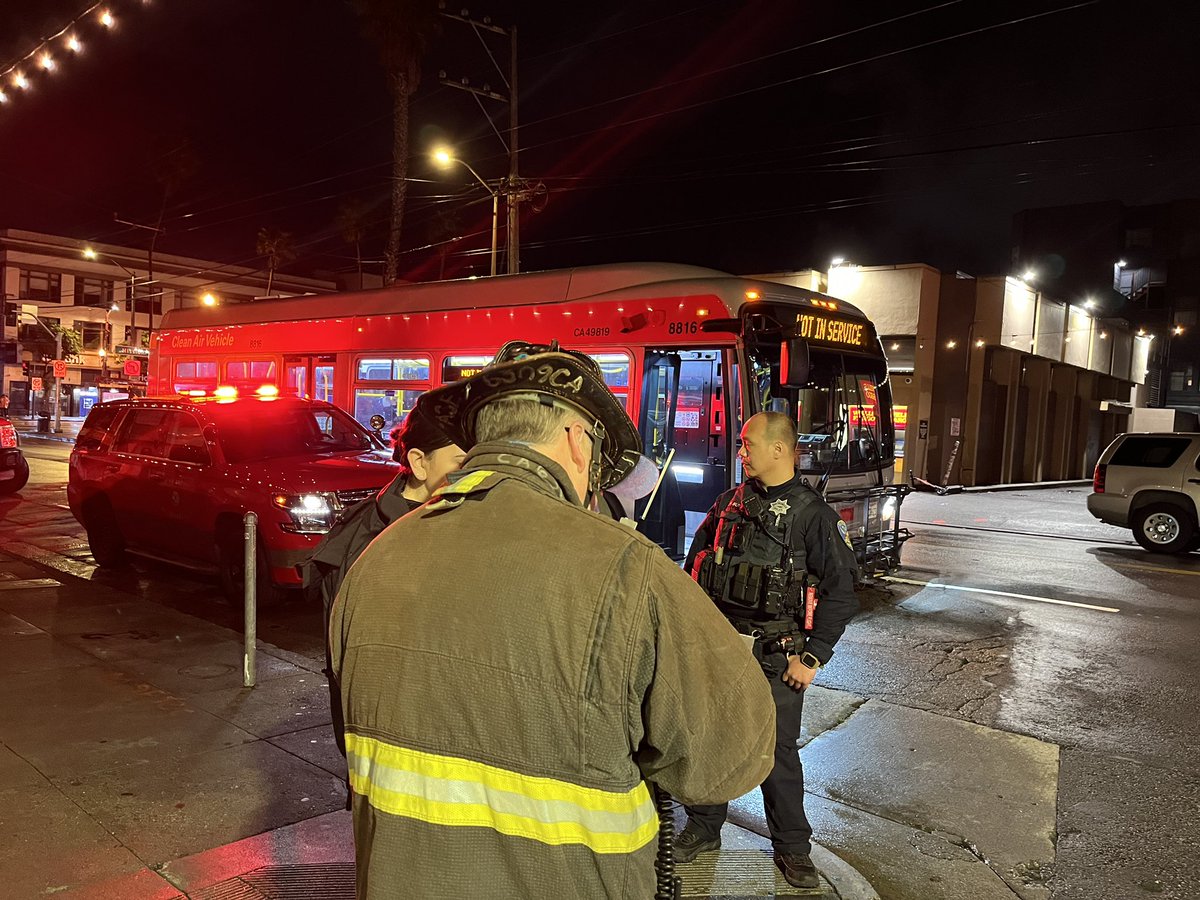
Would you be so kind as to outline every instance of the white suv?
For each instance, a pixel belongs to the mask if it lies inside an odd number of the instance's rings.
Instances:
[[[1145,549],[1156,552],[1177,553],[1200,550],[1200,433],[1132,433],[1119,435],[1102,454],[1095,468],[1092,493],[1087,502],[1089,512],[1105,523],[1132,529],[1135,539]]]

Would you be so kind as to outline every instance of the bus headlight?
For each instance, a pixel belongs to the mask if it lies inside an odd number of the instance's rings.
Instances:
[[[331,529],[336,519],[337,511],[336,495],[315,492],[296,495],[276,495],[272,498],[275,505],[286,511],[291,519],[291,523],[283,526],[286,531],[303,534],[324,534]]]
[[[897,509],[897,501],[895,497],[889,496],[882,501],[879,508],[879,515],[881,520],[888,521],[894,519]]]

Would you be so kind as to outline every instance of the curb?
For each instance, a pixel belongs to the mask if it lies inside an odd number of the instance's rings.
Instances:
[[[1049,489],[1071,487],[1090,487],[1092,483],[1091,479],[1051,481],[1042,482],[987,485],[965,487],[961,488],[964,493],[979,492],[993,492],[1026,490]]]
[[[880,896],[863,875],[853,866],[823,846],[813,842],[811,856],[814,863],[829,884],[842,900],[881,900]]]
[[[76,441],[75,437],[23,431],[18,431],[23,443],[31,441],[43,441],[72,444]]]

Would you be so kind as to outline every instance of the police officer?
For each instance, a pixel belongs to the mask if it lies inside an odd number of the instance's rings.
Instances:
[[[801,478],[795,469],[795,425],[783,413],[767,412],[751,416],[742,430],[740,456],[747,481],[719,497],[696,533],[685,566],[739,633],[747,636],[771,684],[777,714],[774,768],[761,787],[776,863],[790,885],[816,888],[819,878],[810,858],[812,831],[804,811],[803,775],[797,744],[801,728],[803,692],[832,655],[833,648],[858,608],[854,590],[858,567],[845,524]],[[728,804],[687,807],[688,823],[675,840],[676,861],[689,862],[702,852],[718,849]]]

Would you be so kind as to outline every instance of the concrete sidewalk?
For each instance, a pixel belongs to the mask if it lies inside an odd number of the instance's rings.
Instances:
[[[78,550],[72,567],[48,568],[0,551],[0,670],[9,700],[0,709],[0,788],[7,800],[0,808],[0,873],[6,898],[63,897],[78,900],[133,900],[354,897],[352,837],[343,781],[345,765],[333,744],[322,660],[259,644],[256,688],[243,688],[241,634],[86,579],[87,569]],[[761,799],[753,794],[730,817],[722,850],[681,868],[687,896],[755,897],[796,895],[861,900],[879,896],[853,867],[822,847],[813,856],[829,881],[818,891],[796,891],[777,874],[761,822]],[[832,726],[843,714],[830,703],[825,717]],[[5,546],[19,553],[25,545],[12,541]],[[53,560],[42,550],[38,562]]]
[[[37,432],[38,416],[10,415],[9,419],[16,428],[23,440],[37,439],[74,444],[79,432],[86,417],[62,417],[60,424],[60,431],[53,432],[54,424],[52,417],[49,422],[50,432]]]

